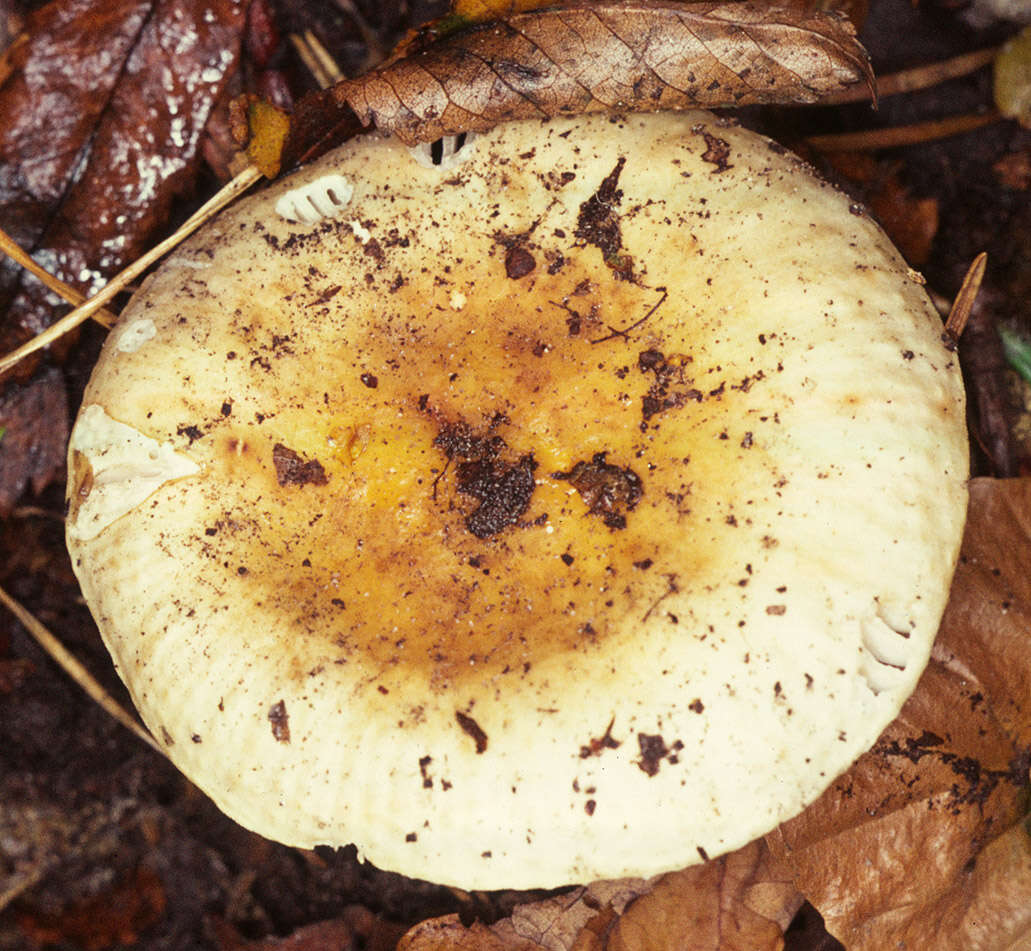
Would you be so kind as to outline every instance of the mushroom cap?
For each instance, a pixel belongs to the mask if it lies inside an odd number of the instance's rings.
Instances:
[[[734,849],[799,812],[876,740],[917,683],[944,608],[965,517],[967,461],[963,393],[957,362],[919,280],[864,211],[775,143],[702,112],[514,122],[472,139],[438,165],[379,135],[355,141],[224,212],[163,265],[127,306],[97,365],[70,443],[68,543],[85,597],[141,715],[176,765],[236,821],[272,839],[302,847],[353,844],[377,866],[465,888],[532,887],[658,873]]]

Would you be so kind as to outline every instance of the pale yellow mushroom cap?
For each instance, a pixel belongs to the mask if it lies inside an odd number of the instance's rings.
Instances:
[[[98,364],[71,440],[68,541],[84,594],[143,718],[177,765],[235,820],[271,838],[299,846],[354,843],[372,863],[410,875],[469,888],[530,887],[662,872],[734,849],[800,811],[874,742],[914,687],[928,657],[949,589],[965,515],[967,462],[963,394],[957,361],[922,287],[875,223],[778,145],[702,113],[515,122],[473,139],[439,166],[380,136],[355,141],[224,213],[168,261],[127,307]]]

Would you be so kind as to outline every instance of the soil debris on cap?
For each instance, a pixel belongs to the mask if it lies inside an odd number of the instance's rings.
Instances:
[[[627,513],[634,509],[645,493],[639,476],[629,467],[622,467],[606,462],[607,452],[594,453],[591,461],[578,461],[569,472],[553,472],[553,478],[569,482],[583,498],[590,514],[600,516],[607,526],[613,529],[625,529],[627,524]]]

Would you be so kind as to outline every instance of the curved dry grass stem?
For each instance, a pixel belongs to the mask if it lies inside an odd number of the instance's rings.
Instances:
[[[79,291],[56,276],[52,275],[43,268],[22,249],[7,232],[0,228],[0,251],[2,251],[20,266],[31,273],[49,289],[74,306],[79,306],[87,300]],[[110,328],[117,319],[116,315],[102,308],[92,315],[94,320],[106,327]]]
[[[165,755],[163,750],[141,724],[124,709],[93,677],[89,672],[39,620],[0,586],[0,601],[29,632],[52,659],[97,703],[116,720],[161,754]]]
[[[252,166],[248,166],[206,203],[174,233],[120,272],[100,291],[36,337],[0,359],[0,373],[5,372],[29,355],[49,345],[94,315],[160,258],[179,244],[194,231],[261,178],[261,173]]]

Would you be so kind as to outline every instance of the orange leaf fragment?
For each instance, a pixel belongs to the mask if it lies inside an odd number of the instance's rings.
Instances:
[[[290,129],[290,116],[267,101],[256,99],[248,103],[247,118],[249,137],[246,150],[249,160],[268,178],[274,178],[280,171],[282,156]]]
[[[450,17],[456,17],[468,23],[502,19],[513,14],[547,7],[556,5],[554,0],[453,0],[451,6]]]

